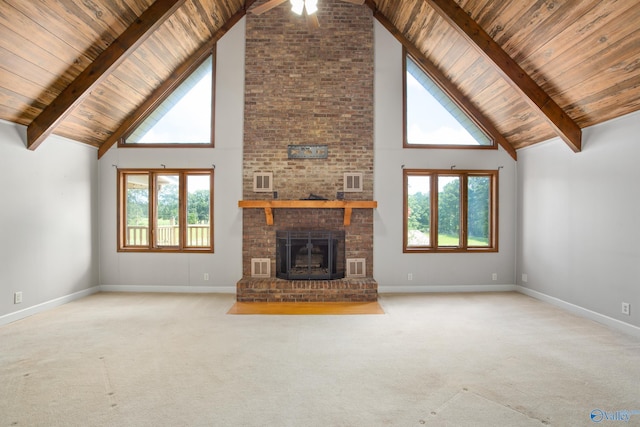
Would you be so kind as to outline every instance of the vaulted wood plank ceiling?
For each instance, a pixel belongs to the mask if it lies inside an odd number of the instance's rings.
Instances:
[[[515,150],[559,135],[576,151],[581,148],[571,143],[572,126],[584,128],[640,109],[640,3],[632,0],[502,0],[366,0],[364,4],[349,7],[369,7],[380,21],[441,72],[462,95],[492,123]],[[121,44],[127,30],[141,24],[141,18],[154,4],[154,0],[41,0],[37,2],[18,0],[0,0],[0,119],[34,127],[43,121],[43,111],[56,110],[69,86],[73,89],[85,70],[100,70],[103,53],[111,46]],[[263,4],[265,0],[174,0],[178,5],[163,22],[122,55],[123,60],[103,75],[52,128],[53,133],[98,147],[112,143],[116,132],[136,110],[196,52],[216,40],[247,11]],[[339,0],[319,0],[318,21],[322,22],[322,3]],[[173,0],[158,0],[156,6]]]

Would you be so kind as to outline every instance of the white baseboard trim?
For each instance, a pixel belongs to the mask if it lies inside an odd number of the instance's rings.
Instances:
[[[408,286],[378,286],[378,292],[382,294],[403,293],[453,293],[476,292],[507,292],[516,290],[516,285],[504,284],[506,285],[454,285],[450,286],[442,285],[432,286],[428,285]]]
[[[101,292],[126,292],[159,293],[229,293],[236,294],[236,286],[174,286],[152,285],[100,285],[99,287]]]
[[[99,292],[100,290],[99,286],[93,286],[93,287],[67,295],[29,307],[20,310],[15,312],[0,316],[0,325],[7,324],[51,309],[73,301],[90,295]]]
[[[605,325],[611,328],[636,337],[640,337],[640,328],[622,321],[610,317],[548,295],[531,289],[520,286],[516,286],[516,290],[521,293],[551,304],[573,314],[586,318]]]

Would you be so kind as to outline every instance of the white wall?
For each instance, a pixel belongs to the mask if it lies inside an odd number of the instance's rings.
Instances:
[[[632,114],[583,130],[583,150],[574,154],[561,140],[556,139],[519,151],[518,171],[519,213],[518,279],[520,284],[534,296],[547,296],[632,325],[640,326],[640,193],[637,188],[640,181],[640,145],[637,138],[640,133],[640,111]],[[622,301],[631,303],[631,317],[621,314]],[[527,275],[527,283],[522,282],[522,273]]]
[[[375,26],[375,99],[374,112],[375,116],[374,135],[375,150],[374,169],[374,197],[379,202],[374,214],[374,275],[382,292],[407,291],[436,291],[510,289],[515,283],[516,191],[516,163],[504,150],[474,150],[402,149],[402,49],[400,43],[376,21]],[[453,164],[458,169],[499,169],[499,252],[480,254],[403,254],[402,249],[403,222],[402,217],[402,164],[407,168],[426,168],[449,169]],[[492,273],[498,273],[498,281],[492,281]],[[408,280],[408,273],[412,273],[413,281]]]
[[[0,120],[0,247],[0,324],[15,320],[50,306],[96,291],[98,283],[97,222],[97,152],[94,148],[55,136],[49,138],[35,151],[26,150],[26,127]],[[13,304],[13,294],[19,291],[23,293],[23,302],[17,305]]]
[[[112,148],[99,160],[100,186],[100,276],[101,290],[175,291],[188,292],[235,292],[235,284],[242,276],[242,215],[237,203],[242,197],[242,156],[244,95],[244,43],[245,21],[241,20],[218,42],[216,71],[215,145],[214,149],[162,149]],[[116,241],[116,167],[121,168],[158,168],[163,163],[168,168],[209,168],[215,165],[214,180],[214,254],[118,253]],[[204,273],[209,273],[209,281],[204,280]]]

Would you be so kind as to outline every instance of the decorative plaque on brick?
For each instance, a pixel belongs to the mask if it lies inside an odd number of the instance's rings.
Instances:
[[[288,145],[288,159],[324,159],[328,158],[328,145]]]

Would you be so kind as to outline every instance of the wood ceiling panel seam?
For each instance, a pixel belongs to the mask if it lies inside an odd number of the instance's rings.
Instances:
[[[512,57],[516,61],[521,64],[542,46],[550,41],[555,39],[570,25],[593,8],[593,4],[590,5],[586,2],[578,2],[578,5],[567,8],[561,8],[541,22],[525,34],[521,31],[517,32],[517,37],[513,37],[504,43],[500,43],[503,47]],[[569,11],[566,14],[560,13],[565,10]]]
[[[82,7],[72,2],[65,2],[66,7],[72,7],[68,11],[78,18],[84,26],[81,30],[92,29],[98,33],[99,38],[107,44],[104,48],[113,43],[120,35],[126,31],[129,27],[139,16],[133,15],[128,18],[121,15],[121,13],[117,13],[109,6],[111,2],[107,1],[99,3],[92,1],[90,2],[82,2]]]
[[[20,33],[21,29],[13,29],[6,27],[0,19],[0,34],[3,34],[0,38],[0,46],[31,63],[40,67],[46,70],[49,69],[59,70],[64,69],[65,72],[56,72],[56,74],[63,74],[67,71],[69,76],[77,75],[83,70],[75,62],[75,55],[70,55],[66,60],[55,55],[52,51],[52,45],[48,50],[42,47]],[[62,51],[68,52],[68,45],[64,44],[60,46]]]
[[[623,87],[620,83],[620,79],[625,80],[624,75],[633,75],[637,73],[638,53],[640,49],[640,28],[636,37],[619,41],[629,48],[623,50],[629,52],[622,56],[614,50],[605,50],[604,53],[595,54],[583,62],[585,69],[590,71],[575,75],[572,70],[568,71],[547,83],[548,87],[553,84],[551,92],[561,102],[568,104],[574,103],[596,90],[602,90],[612,87],[610,82],[615,81],[617,87]],[[615,70],[604,68],[613,63],[621,68]],[[636,64],[625,71],[626,64]]]
[[[597,110],[593,110],[592,115],[598,120],[590,120],[585,122],[585,126],[591,126],[605,122],[619,117],[626,114],[630,111],[636,111],[640,110],[640,100],[636,96],[633,100],[621,102],[617,102],[611,107],[608,106]]]
[[[444,45],[445,36],[447,28],[442,25],[443,21],[434,13],[430,13],[426,20],[423,23],[424,28],[417,31],[412,31],[407,34],[407,38],[413,42],[422,52],[431,56],[436,49],[441,48],[446,48]],[[445,44],[449,44],[448,39]]]
[[[459,61],[466,61],[468,55],[480,56],[464,37],[463,37],[453,28],[444,21],[440,19],[439,25],[441,29],[442,38],[431,42],[433,45],[430,55],[441,68],[448,70],[457,68],[456,65]],[[448,56],[451,51],[460,53],[457,55]]]
[[[495,75],[499,75],[492,68],[490,64],[488,64],[486,60],[480,56],[476,57],[471,64],[464,68],[463,72],[460,74],[456,80],[457,85],[464,88],[468,88],[474,84],[478,78],[486,72],[494,73]]]
[[[550,9],[545,3],[539,2],[530,2],[528,8],[511,7],[507,10],[518,12],[506,17],[500,16],[503,19],[501,27],[504,29],[498,33],[496,37],[492,37],[500,46],[512,56],[513,50],[509,50],[504,47],[511,47],[514,45],[524,44],[534,42],[528,36],[528,31],[537,23],[544,21],[544,19],[552,14],[557,12],[558,9],[554,7]],[[554,10],[554,12],[549,11]]]
[[[482,99],[480,95],[486,88],[490,86],[496,81],[501,79],[499,75],[486,63],[483,66],[481,71],[476,78],[469,82],[460,85],[462,90],[469,98],[481,100]]]
[[[60,16],[55,14],[49,7],[38,7],[35,2],[27,1],[15,1],[7,0],[14,8],[33,21],[42,28],[42,31],[29,33],[33,36],[40,33],[48,33],[51,37],[39,37],[46,41],[47,46],[51,43],[51,38],[57,38],[66,44],[77,53],[75,61],[84,61],[88,63],[99,54],[100,50],[93,46],[95,38],[89,38],[84,34],[76,29]]]
[[[151,4],[153,0],[147,1],[143,1],[139,2],[135,0],[111,0],[111,4],[112,2],[118,10],[122,10],[126,9],[134,16],[139,17]]]
[[[451,45],[448,49],[444,50],[444,45],[442,48],[439,46],[432,50],[431,56],[434,62],[446,75],[452,79],[463,71],[457,68],[455,64],[459,63],[462,59],[469,55],[478,55],[476,51],[464,41],[461,37],[456,34],[456,41],[451,43]]]
[[[177,63],[182,61],[186,59],[183,50],[172,50],[173,44],[166,43],[161,40],[156,34],[148,39],[142,46],[152,52],[156,56],[162,59],[168,63]]]
[[[168,59],[159,57],[154,51],[147,49],[138,49],[124,62],[128,62],[142,71],[145,77],[150,86],[154,87],[162,82],[171,72],[167,69],[170,65]]]
[[[86,42],[80,45],[84,47],[78,47],[81,56],[85,56],[86,62],[90,63],[105,47],[105,43],[102,39],[102,34],[96,30],[94,26],[88,25],[79,17],[73,14],[61,3],[53,1],[47,1],[45,6],[38,8],[40,10],[48,10],[48,17],[46,22],[50,22],[49,17],[55,21],[62,20],[67,28],[63,33],[66,34],[70,32],[77,36],[81,36]],[[22,2],[28,4],[32,2]],[[66,36],[63,40],[67,41]]]
[[[2,75],[14,74],[16,70],[21,70],[20,77],[25,79],[36,85],[43,87],[43,90],[47,88],[54,93],[60,91],[71,82],[63,76],[59,76],[53,73],[48,69],[44,69],[5,49],[2,45],[2,40],[0,40],[0,55],[1,63],[0,68],[6,70],[6,74]],[[0,82],[0,87],[4,84]]]
[[[12,107],[9,107],[0,103],[0,118],[9,122],[19,124],[25,126],[33,119],[29,117]]]
[[[461,78],[468,68],[475,64],[478,60],[487,61],[476,50],[469,45],[467,50],[453,62],[440,62],[439,67],[446,70],[451,80],[458,84],[461,82]]]
[[[536,144],[540,142],[547,141],[558,137],[556,133],[550,130],[549,126],[528,128],[525,124],[524,126],[516,128],[510,131],[507,137],[511,140],[518,141],[512,145],[517,150]]]
[[[167,32],[169,36],[168,40],[175,42],[174,46],[180,46],[180,50],[184,52],[186,57],[188,57],[190,52],[194,52],[197,48],[194,43],[189,41],[185,42],[182,36],[188,34],[188,33],[184,31],[184,27],[175,16],[166,22],[162,29],[162,30]],[[164,34],[159,33],[157,37],[164,36]]]
[[[31,99],[41,102],[46,105],[55,99],[57,93],[52,92],[50,89],[39,84],[31,81],[26,78],[21,74],[17,74],[5,69],[1,64],[0,66],[0,71],[2,75],[2,80],[0,80],[0,87],[9,90],[13,88],[20,91],[21,94]]]
[[[547,59],[554,59],[548,53],[551,49],[556,55],[573,49],[575,45],[571,43],[567,43],[566,40],[570,40],[574,43],[579,43],[582,38],[585,31],[590,31],[587,29],[597,29],[596,22],[601,21],[602,17],[598,16],[591,18],[593,14],[601,14],[600,10],[594,6],[567,26],[559,33],[555,37],[540,45],[536,51],[530,53],[522,62],[525,66],[529,62],[535,62],[535,58],[540,57]],[[557,44],[561,49],[554,49]]]
[[[117,125],[117,121],[110,116],[90,106],[86,102],[73,111],[72,116],[86,121],[86,122],[91,124],[91,126],[87,127],[87,131],[91,131],[92,127],[98,125],[102,128],[106,130],[111,129]]]
[[[217,16],[222,16],[225,23],[233,16],[237,13],[244,9],[245,0],[239,0],[234,2],[227,0],[219,1],[215,1],[209,0],[212,4],[211,11]],[[220,28],[223,24],[217,24],[216,28]],[[248,5],[250,8],[254,1],[251,1]],[[215,13],[218,8],[222,12]],[[193,0],[196,1],[203,1],[201,0]]]
[[[194,20],[192,16],[191,16],[183,10],[179,10],[173,17],[181,24],[178,28],[181,33],[181,39],[189,40],[189,45],[186,51],[189,55],[196,51],[200,45],[211,37],[211,33],[207,27],[203,29],[201,25],[194,25],[194,22],[198,22],[198,19]]]
[[[153,68],[148,65],[146,61],[138,56],[134,57],[133,54],[125,63],[121,64],[118,71],[122,71],[128,76],[127,81],[131,82],[133,86],[143,88],[145,92],[151,91],[151,90],[162,82],[161,77],[156,74]]]
[[[126,98],[137,104],[136,100],[143,98],[150,92],[151,88],[149,87],[145,88],[142,83],[138,84],[131,80],[131,76],[127,74],[127,70],[132,70],[130,64],[123,64],[123,66],[109,76],[113,81],[114,88],[118,88],[116,92],[123,91],[123,90],[129,92],[121,97]],[[142,90],[147,88],[147,91]]]
[[[630,99],[626,102],[640,101],[640,94],[638,94],[638,88],[640,88],[640,74],[636,73],[631,75],[626,79],[613,86],[604,88],[598,91],[593,91],[577,102],[568,105],[567,110],[576,112],[580,121],[586,125],[592,125],[600,122],[600,118],[596,112],[607,111],[616,107],[624,99],[623,95],[630,92],[633,92]]]
[[[94,110],[102,114],[112,117],[121,117],[129,113],[123,108],[133,108],[134,106],[129,102],[125,102],[125,99],[119,97],[109,92],[105,86],[102,86],[93,91],[91,95],[85,99],[82,105],[86,108]]]
[[[209,39],[212,35],[212,23],[208,20],[209,14],[197,6],[201,3],[197,1],[187,1],[185,4],[186,12],[185,14],[191,24],[192,28],[198,36],[199,40],[203,41]]]
[[[95,45],[98,50],[98,55],[116,40],[118,36],[123,30],[118,33],[118,28],[109,25],[100,20],[94,19],[87,14],[86,10],[71,2],[52,2],[50,6],[56,10],[56,13],[69,23],[70,26],[76,29],[79,33],[87,35],[92,41],[91,45]]]
[[[416,15],[413,13],[416,8],[419,9],[421,5],[419,0],[407,0],[399,7],[387,7],[384,12],[389,13],[391,8],[395,13],[390,14],[393,17],[391,21],[402,34],[406,34],[412,20]]]
[[[19,12],[19,15],[24,18],[18,20],[19,16],[13,16],[14,20],[6,19],[3,14],[0,14],[0,32],[6,48],[17,55],[35,64],[43,55],[48,58],[41,60],[47,64],[38,64],[43,68],[47,68],[48,63],[52,60],[60,64],[64,64],[65,68],[75,69],[82,71],[76,62],[77,55],[70,53],[70,46],[50,33],[51,39],[47,41],[47,49],[39,45],[36,40],[31,38],[36,32],[33,25],[29,26],[34,23]],[[38,25],[37,28],[43,28]]]
[[[101,83],[101,87],[103,87],[105,91],[114,94],[112,95],[105,95],[114,98],[112,99],[117,99],[119,103],[131,105],[128,109],[134,109],[140,103],[139,99],[145,97],[137,89],[132,87],[120,78],[113,72],[105,81]]]
[[[95,145],[94,142],[99,145],[102,141],[102,140],[110,135],[112,131],[105,127],[104,127],[102,122],[95,120],[96,114],[80,114],[74,110],[60,126],[55,133],[60,134],[71,128],[76,129],[75,133],[83,138],[82,140],[92,139],[92,145]]]
[[[30,117],[32,113],[38,113],[45,105],[37,101],[35,101],[19,93],[11,91],[7,89],[3,89],[0,93],[0,104],[6,105],[8,107],[13,109],[25,116],[28,111]]]
[[[522,7],[512,7],[514,2],[487,0],[467,0],[468,1],[459,4],[474,20],[486,30],[494,25],[495,20],[506,15],[505,9],[512,10],[517,13],[521,11]]]
[[[410,20],[406,26],[408,28],[403,32],[412,40],[418,40],[421,33],[425,32],[430,33],[434,28],[438,18],[434,16],[429,7],[424,3],[419,5],[419,10],[414,19]],[[420,20],[416,17],[422,18]]]
[[[487,81],[485,87],[478,91],[474,93],[474,98],[481,99],[487,105],[493,105],[492,102],[505,91],[509,87],[508,83],[503,80],[497,73],[494,73],[491,82]]]
[[[578,37],[568,34],[561,39],[568,40],[572,40],[574,43],[561,43],[562,51],[554,50],[554,56],[550,58],[545,55],[546,61],[536,62],[535,70],[532,74],[532,78],[537,79],[542,72],[546,69],[551,70],[548,74],[549,77],[562,75],[565,69],[570,69],[575,68],[584,61],[584,57],[598,55],[599,51],[588,54],[593,51],[584,48],[584,45],[593,46],[597,46],[602,38],[602,29],[608,24],[607,28],[611,25],[621,27],[617,23],[619,14],[608,14],[606,17],[598,16],[591,18],[590,13],[582,16],[589,20],[589,23],[578,22],[566,29],[562,34],[575,31],[576,27],[583,29],[589,28],[589,32],[593,35],[585,37],[584,32],[580,31],[582,37]],[[629,9],[635,11],[629,15],[636,22],[640,22],[640,7],[637,6],[620,12],[620,14],[628,14]],[[534,55],[523,61],[523,66],[527,66],[533,61]],[[625,39],[629,38],[629,33],[624,33],[618,38],[618,42]],[[544,52],[548,48],[546,46],[541,46],[540,51]],[[566,53],[572,53],[568,61]],[[608,50],[612,47],[608,46],[604,50]],[[608,37],[606,41],[611,41]],[[609,18],[609,22],[605,21]],[[637,29],[636,25],[633,29]],[[597,23],[601,25],[594,25]]]

